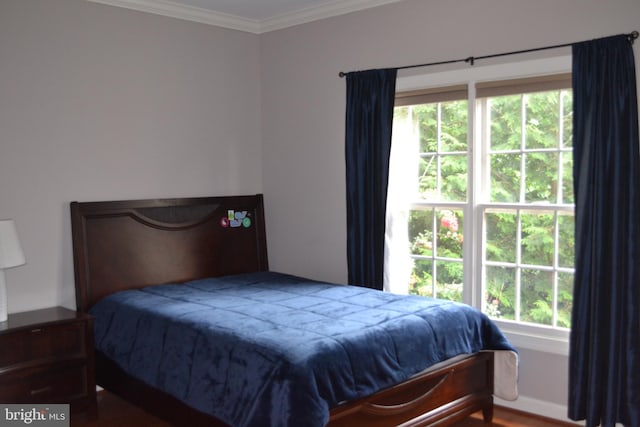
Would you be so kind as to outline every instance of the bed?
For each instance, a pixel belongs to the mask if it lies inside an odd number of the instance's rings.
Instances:
[[[505,365],[517,369],[517,354],[492,323],[465,305],[405,296],[397,296],[363,288],[332,284],[269,271],[262,195],[71,203],[71,212],[77,310],[95,315],[97,384],[175,425],[251,427],[258,426],[408,426],[449,425],[481,410],[487,423],[492,419],[495,378],[509,378],[506,395],[514,395],[516,374],[494,368]],[[431,335],[430,353],[422,354],[416,329],[428,330]],[[437,332],[430,319],[466,336],[455,340]]]

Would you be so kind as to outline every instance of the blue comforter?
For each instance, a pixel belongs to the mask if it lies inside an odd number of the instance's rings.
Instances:
[[[327,423],[330,409],[342,402],[358,399],[402,381],[435,363],[460,354],[489,349],[513,350],[496,326],[483,314],[467,305],[421,297],[395,295],[365,288],[322,283],[283,274],[268,272],[199,280],[184,284],[151,286],[140,290],[123,291],[106,297],[93,307],[96,348],[114,361],[127,373],[178,398],[194,408],[212,415],[234,427],[321,427]]]

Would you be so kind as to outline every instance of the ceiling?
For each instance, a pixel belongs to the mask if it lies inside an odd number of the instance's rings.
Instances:
[[[87,0],[93,2],[106,4],[151,13],[204,23],[257,34],[284,28],[304,23],[391,3],[398,2],[403,0]]]

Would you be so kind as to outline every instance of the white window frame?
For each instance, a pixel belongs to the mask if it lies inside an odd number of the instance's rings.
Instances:
[[[571,56],[564,54],[560,56],[483,66],[476,65],[462,69],[436,71],[426,68],[423,73],[404,76],[400,73],[396,83],[396,91],[401,92],[459,85],[468,85],[469,152],[468,173],[471,178],[468,184],[468,202],[465,207],[465,217],[473,220],[465,220],[465,243],[463,256],[465,285],[463,289],[463,302],[482,309],[483,300],[482,285],[482,245],[475,242],[482,242],[483,234],[481,216],[468,211],[480,203],[480,186],[475,184],[481,182],[480,170],[474,164],[476,140],[482,128],[476,107],[476,93],[475,86],[477,82],[533,77],[571,72]],[[532,325],[510,321],[495,319],[499,327],[516,347],[568,356],[569,350],[569,331],[540,325]],[[468,235],[471,241],[466,242]]]

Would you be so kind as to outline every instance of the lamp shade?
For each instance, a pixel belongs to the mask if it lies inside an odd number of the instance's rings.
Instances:
[[[26,262],[17,233],[14,221],[9,219],[10,220],[0,220],[0,269],[3,269],[22,265]]]

